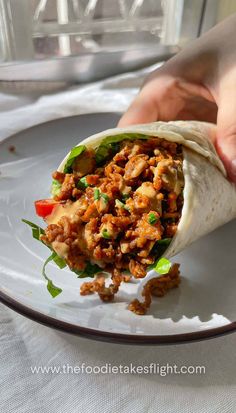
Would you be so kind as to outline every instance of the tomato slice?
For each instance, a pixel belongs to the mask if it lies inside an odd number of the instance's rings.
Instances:
[[[51,214],[55,206],[58,205],[58,202],[52,199],[44,199],[42,200],[38,200],[34,202],[35,206],[36,214],[41,217],[45,218],[47,216]]]

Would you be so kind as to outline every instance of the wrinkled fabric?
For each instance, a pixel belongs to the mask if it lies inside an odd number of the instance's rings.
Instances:
[[[0,352],[1,356],[0,383],[0,411],[6,413],[75,413],[79,412],[93,413],[97,412],[110,413],[215,413],[234,413],[236,409],[235,342],[235,334],[211,340],[196,343],[173,346],[149,346],[145,347],[97,342],[59,332],[31,321],[1,305],[0,322]],[[148,365],[153,362],[163,364],[205,365],[207,372],[203,375],[168,375],[164,377],[152,374],[47,374],[32,374],[30,367],[36,365],[59,366],[66,364],[73,366],[84,364],[91,366],[99,366],[109,363],[113,365],[126,365],[130,363],[136,365]]]
[[[236,362],[235,353],[236,335],[234,334],[202,342],[172,346],[149,346],[145,347],[98,342],[68,335],[38,324],[14,312],[1,304],[0,309],[0,412],[7,413],[95,413],[178,413],[234,413],[236,409]],[[153,68],[126,74],[84,86],[71,88],[57,93],[43,96],[16,96],[0,93],[0,139],[33,125],[53,119],[84,113],[122,111],[126,109],[136,94],[145,74]],[[107,363],[114,366],[124,365],[149,365],[153,363],[167,365],[205,366],[205,374],[169,374],[163,377],[157,374],[93,373],[43,373],[33,374],[31,368],[35,366],[81,366],[84,362],[86,366],[102,366]]]

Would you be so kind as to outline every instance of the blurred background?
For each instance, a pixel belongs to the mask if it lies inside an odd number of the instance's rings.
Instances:
[[[131,70],[139,69],[155,62],[166,60],[182,48],[191,40],[197,37],[221,20],[236,11],[236,0],[221,0],[0,0],[0,87],[6,85],[8,81],[21,82],[50,82],[58,85],[89,82]]]

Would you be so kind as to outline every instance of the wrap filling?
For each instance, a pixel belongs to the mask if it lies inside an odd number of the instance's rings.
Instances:
[[[132,276],[136,278],[144,278],[148,270],[155,268],[155,263],[163,254],[176,232],[183,204],[183,190],[184,186],[182,146],[176,143],[167,141],[163,139],[144,136],[130,139],[113,139],[111,143],[108,139],[95,149],[82,145],[72,149],[64,167],[64,172],[57,171],[53,173],[53,180],[52,191],[53,196],[50,214],[44,217],[48,226],[40,239],[60,256],[73,271],[80,275],[86,276],[100,272],[108,272],[112,274],[112,285],[107,289],[104,282],[98,277],[96,282],[104,285],[102,289],[96,286],[100,296],[105,300],[110,300],[117,291],[121,282]],[[92,283],[85,283],[80,292],[85,294],[92,292],[91,288],[96,289]]]

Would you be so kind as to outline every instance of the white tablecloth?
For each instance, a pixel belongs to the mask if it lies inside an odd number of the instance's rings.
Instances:
[[[77,412],[96,413],[201,413],[236,413],[236,359],[235,354],[236,334],[197,343],[172,346],[155,346],[143,347],[96,342],[58,332],[31,321],[15,313],[1,304],[0,309],[0,413],[73,413]],[[137,92],[145,71],[120,76],[83,87],[77,87],[52,95],[41,96],[37,98],[29,95],[16,97],[0,93],[0,139],[25,128],[51,119],[83,113],[103,111],[124,111]],[[152,363],[167,365],[205,366],[205,374],[169,374],[165,376],[156,374],[126,374],[78,373],[75,369],[73,374],[70,369],[76,366],[82,367],[83,362],[86,367],[103,366],[109,363],[113,366],[148,365]],[[43,373],[33,374],[31,370],[32,366],[62,366],[66,365],[66,373]]]

